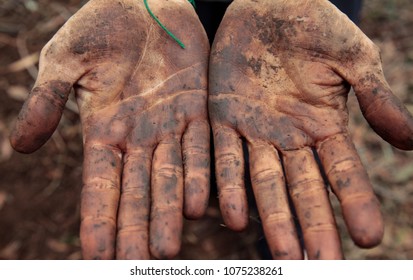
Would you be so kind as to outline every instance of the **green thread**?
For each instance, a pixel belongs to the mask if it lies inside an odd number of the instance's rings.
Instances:
[[[185,49],[185,45],[171,32],[167,29],[153,13],[149,7],[147,0],[144,0],[144,3],[147,10],[150,15],[165,32],[173,39],[179,44],[182,49]],[[193,5],[194,9],[196,7],[195,2],[195,0],[187,0]]]
[[[195,0],[188,0],[192,5],[195,9],[196,7]]]

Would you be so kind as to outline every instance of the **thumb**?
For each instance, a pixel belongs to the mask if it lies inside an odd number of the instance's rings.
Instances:
[[[67,82],[56,80],[51,80],[33,88],[29,97],[24,104],[20,112],[13,130],[10,137],[11,144],[15,150],[25,153],[30,153],[36,150],[44,144],[50,137],[55,130],[59,122],[66,102],[68,98],[68,93],[71,87],[71,84]]]
[[[352,85],[358,100],[361,111],[373,130],[385,140],[397,148],[405,150],[413,150],[413,117],[400,100],[394,95],[387,82],[383,73],[379,49],[365,36],[365,42],[369,42],[359,55],[345,75],[346,80]]]
[[[413,117],[400,100],[392,92],[384,77],[381,69],[378,71],[368,71],[353,85],[362,113],[375,132],[388,142],[399,149],[408,150],[413,150]]]
[[[25,102],[18,116],[14,127],[10,136],[10,141],[13,148],[18,151],[24,153],[29,153],[33,152],[39,148],[48,140],[55,130],[59,122],[73,84],[78,79],[73,77],[73,71],[68,75],[68,69],[65,69],[58,61],[54,55],[48,55],[50,49],[52,44],[48,43],[42,51],[39,68],[39,75],[33,88],[28,98]]]

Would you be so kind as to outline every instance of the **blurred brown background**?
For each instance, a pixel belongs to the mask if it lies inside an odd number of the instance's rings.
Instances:
[[[8,142],[8,134],[22,104],[33,84],[36,76],[39,51],[62,24],[86,2],[81,0],[0,0],[0,259],[81,259],[78,234],[79,228],[79,198],[81,186],[82,152],[80,129],[75,101],[71,98],[57,131],[45,146],[33,154],[24,155],[13,152]],[[336,200],[332,198],[342,236],[346,259],[413,259],[413,152],[402,152],[390,146],[373,133],[360,114],[355,96],[351,95],[349,99],[349,108],[351,115],[350,130],[361,157],[368,171],[382,205],[386,228],[383,243],[374,249],[366,250],[357,248],[348,237]],[[409,110],[413,113],[413,5],[411,0],[370,0],[365,2],[361,19],[361,28],[381,48],[385,74],[396,95],[403,100]],[[178,258],[189,259],[257,259],[265,257],[261,246],[264,241],[258,216],[253,209],[250,214],[250,226],[245,233],[234,233],[224,228],[217,205],[216,195],[212,195],[210,207],[204,219],[194,222],[185,221],[182,251]]]

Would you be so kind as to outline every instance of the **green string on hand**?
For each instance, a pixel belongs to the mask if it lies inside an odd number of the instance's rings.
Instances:
[[[195,9],[196,7],[195,0],[188,0],[192,5]]]
[[[144,3],[147,10],[150,15],[165,32],[180,45],[182,49],[185,49],[185,45],[171,32],[167,29],[153,13],[149,7],[147,0],[144,0]],[[196,7],[195,2],[195,0],[187,0],[193,5],[194,9]]]

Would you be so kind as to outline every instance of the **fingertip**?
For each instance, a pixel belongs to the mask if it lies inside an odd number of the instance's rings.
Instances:
[[[221,193],[220,198],[220,208],[225,225],[230,229],[236,231],[240,232],[246,229],[248,225],[248,213],[247,200],[246,195],[244,190],[236,188],[233,190],[230,188],[223,188],[224,194]]]
[[[196,220],[202,218],[205,214],[207,206],[206,203],[204,206],[203,204],[195,205],[192,203],[185,203],[184,206],[184,215],[186,219],[191,220]]]
[[[11,145],[14,150],[20,153],[28,154],[33,152],[38,148],[37,145],[33,146],[33,144],[29,145],[28,146],[26,137],[22,136],[16,128],[14,128],[9,137],[9,140]]]
[[[182,213],[180,217],[179,217],[171,213],[162,212],[164,213],[158,213],[152,218],[150,226],[150,236],[149,245],[150,251],[153,256],[158,259],[171,259],[175,257],[179,252],[181,247],[182,225]],[[164,218],[163,220],[160,220],[160,216]]]
[[[187,219],[195,220],[203,217],[206,211],[208,205],[209,195],[209,172],[201,176],[199,173],[196,177],[195,174],[185,177],[184,198],[184,214]]]
[[[92,220],[88,219],[82,221],[80,231],[80,237],[82,252],[83,259],[90,260],[110,260],[114,258],[115,254],[114,246],[115,234],[113,227],[107,226],[107,221]]]
[[[184,206],[184,215],[186,219],[192,220],[196,220],[202,218],[205,214],[207,208],[207,204],[202,204],[196,205],[189,203],[185,203]]]
[[[378,223],[377,225],[370,228],[355,228],[351,229],[351,235],[354,242],[359,247],[368,249],[379,245],[382,241],[384,234],[384,228],[382,223]]]
[[[186,219],[191,220],[197,220],[203,217],[205,213],[205,212],[189,210],[184,209],[184,215]]]
[[[371,248],[376,246],[381,243],[384,233],[384,225],[381,212],[380,211],[378,201],[375,199],[370,199],[364,202],[354,200],[352,205],[343,205],[343,214],[345,218],[350,235],[357,246],[364,248]]]
[[[343,255],[340,238],[335,226],[336,225],[325,225],[324,228],[321,228],[315,231],[310,231],[306,233],[304,237],[306,250],[307,251],[308,259],[313,260],[338,260],[343,259]]]
[[[41,147],[51,136],[57,127],[61,118],[64,108],[66,102],[72,85],[68,82],[56,81],[49,81],[40,86],[35,87],[24,104],[17,118],[14,128],[11,133],[10,138],[10,142],[12,146],[16,151],[24,153],[32,153]]]
[[[11,145],[14,150],[21,153],[28,154],[33,153],[45,144],[51,136],[57,126],[57,123],[54,127],[52,131],[40,131],[43,129],[37,129],[33,127],[29,127],[29,125],[25,123],[16,123],[15,127],[12,131],[10,135],[9,140]],[[23,119],[21,122],[25,122]]]
[[[364,232],[360,232],[360,235],[352,237],[356,245],[362,248],[369,249],[369,248],[373,248],[379,245],[382,241],[384,233],[384,231],[375,232],[363,231]]]
[[[178,255],[180,251],[181,243],[177,244],[171,243],[167,245],[169,246],[163,246],[159,244],[156,244],[150,243],[150,248],[151,254],[157,259],[161,259],[159,260],[166,259],[172,259]]]
[[[271,252],[272,258],[276,260],[302,260],[303,258],[303,254],[301,248],[297,249],[295,248],[289,249],[290,248],[283,250],[282,249],[278,249]]]
[[[373,130],[378,134],[386,141],[397,148],[403,150],[413,150],[413,117],[400,100],[394,96],[390,96],[382,102],[377,102],[377,109],[368,111],[364,114]]]
[[[248,219],[242,218],[239,217],[238,214],[234,214],[234,215],[229,214],[224,216],[223,217],[225,226],[234,231],[239,232],[245,231],[248,225]]]
[[[365,78],[362,78],[354,87],[361,110],[364,116],[374,131],[392,145],[402,150],[413,150],[413,116],[407,109],[399,98],[393,94],[393,93],[382,75],[375,76],[377,75],[367,73]]]
[[[131,231],[126,230],[119,230],[117,236],[116,247],[116,259],[125,260],[149,260],[150,256],[148,242],[148,235],[146,231],[143,232],[138,230],[139,231],[129,230]]]
[[[265,220],[261,221],[263,222],[264,231],[269,249],[270,249],[273,259],[280,260],[296,260],[303,259],[303,251],[300,244],[296,230],[293,228],[291,228],[291,224],[289,220],[282,221],[282,219],[279,220],[275,219],[271,221],[271,219],[266,221]]]

